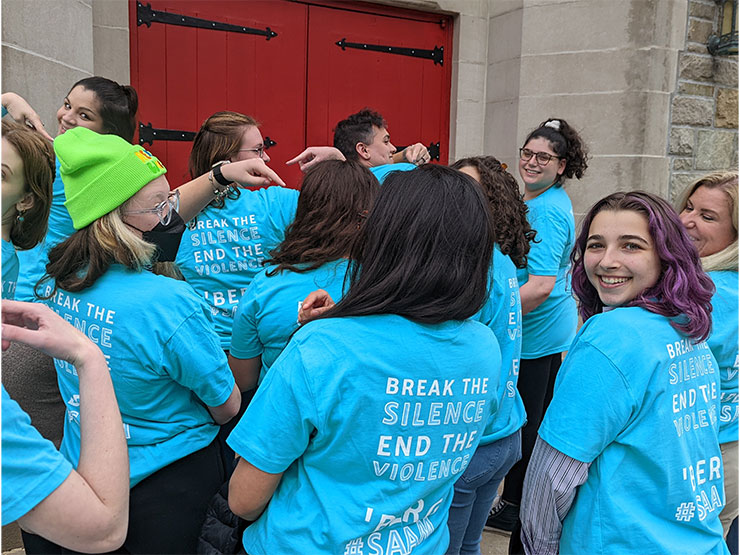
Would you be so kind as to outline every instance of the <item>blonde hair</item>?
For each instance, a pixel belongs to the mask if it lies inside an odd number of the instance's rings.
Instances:
[[[36,286],[37,295],[43,298],[50,298],[58,287],[66,291],[78,292],[92,286],[109,268],[112,263],[116,262],[136,271],[140,271],[151,266],[156,252],[156,246],[143,240],[124,223],[121,216],[127,202],[94,221],[89,225],[79,230],[63,242],[51,249],[45,275]],[[41,295],[39,286],[50,279],[54,280],[53,290],[47,295]]]
[[[700,178],[691,184],[676,198],[675,205],[677,212],[681,213],[685,208],[689,198],[699,187],[703,186],[712,189],[720,189],[726,194],[730,204],[730,210],[733,228],[735,233],[735,240],[719,252],[701,258],[702,267],[706,272],[723,270],[738,271],[738,171],[719,171],[711,173]]]

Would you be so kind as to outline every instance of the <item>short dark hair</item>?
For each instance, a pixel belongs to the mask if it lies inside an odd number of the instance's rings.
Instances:
[[[126,85],[121,85],[114,81],[100,76],[94,76],[77,81],[68,92],[71,92],[77,85],[93,92],[100,103],[100,113],[103,125],[103,134],[117,135],[127,141],[132,143],[136,129],[136,115],[138,108],[138,95],[133,87]]]
[[[362,223],[371,209],[380,187],[376,178],[368,169],[358,163],[330,160],[318,164],[307,172],[303,178],[294,221],[289,225],[284,240],[270,254],[272,258],[264,263],[278,265],[266,275],[274,275],[285,269],[296,272],[304,272],[315,269],[328,262],[349,256],[352,245],[361,228]]]
[[[382,115],[368,108],[366,108],[358,112],[339,122],[334,130],[334,147],[341,151],[347,160],[354,161],[359,161],[359,157],[356,151],[356,143],[361,142],[368,144],[372,143],[374,131],[372,127],[383,128],[387,127],[387,123],[382,116]]]
[[[570,257],[572,269],[572,291],[579,301],[579,313],[584,321],[603,310],[604,306],[596,290],[589,280],[583,262],[591,224],[596,215],[603,211],[633,211],[645,217],[655,250],[661,264],[661,273],[655,285],[643,291],[625,306],[638,306],[671,319],[671,325],[680,332],[698,341],[706,339],[711,329],[711,300],[715,287],[710,277],[703,271],[698,253],[677,214],[667,202],[658,196],[642,191],[612,193],[593,205],[585,217]]]
[[[527,264],[527,256],[530,250],[530,242],[535,240],[536,233],[531,227],[527,218],[528,207],[522,199],[516,180],[497,159],[492,156],[479,156],[460,159],[449,167],[459,170],[466,167],[474,167],[480,175],[480,184],[486,197],[494,219],[496,234],[495,241],[503,254],[509,256],[517,268],[525,268]]]
[[[391,173],[385,182],[351,252],[348,290],[343,299],[321,317],[327,318],[381,314],[396,314],[420,323],[435,324],[450,320],[463,320],[472,316],[482,307],[488,296],[488,276],[494,240],[493,222],[486,201],[478,184],[470,177],[444,166],[426,165],[410,171]]]

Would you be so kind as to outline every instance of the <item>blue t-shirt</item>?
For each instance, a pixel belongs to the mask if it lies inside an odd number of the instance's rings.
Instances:
[[[189,223],[181,242],[176,261],[186,280],[210,307],[222,348],[228,349],[231,341],[232,325],[239,301],[256,274],[262,270],[264,261],[269,258],[269,251],[276,247],[284,238],[286,228],[294,219],[299,191],[277,186],[256,190],[241,189],[238,199],[227,199],[224,207],[219,209],[209,205]]]
[[[8,241],[2,240],[2,298],[12,300],[14,299],[17,283],[19,271],[19,263],[17,253],[14,246]]]
[[[498,396],[498,410],[490,416],[481,441],[482,446],[506,437],[514,433],[522,427],[526,421],[526,411],[517,387],[522,332],[521,325],[521,306],[515,266],[510,257],[503,254],[495,244],[493,253],[491,282],[489,289],[489,299],[480,312],[472,318],[486,324],[493,332],[498,342],[502,357]]]
[[[417,166],[413,164],[405,162],[386,164],[369,168],[378,180],[381,185],[382,185],[389,174],[396,171],[410,171],[416,169]]]
[[[726,549],[718,516],[724,504],[722,460],[717,436],[720,398],[720,369],[706,342],[696,343],[674,329],[667,318],[637,307],[617,308],[589,319],[580,330],[556,378],[554,395],[538,433],[544,441],[569,457],[591,464],[586,482],[578,488],[574,503],[564,521],[560,545],[560,553],[723,553]]]
[[[36,284],[45,273],[46,265],[48,261],[48,254],[51,248],[65,240],[75,232],[71,218],[64,204],[66,200],[63,184],[60,173],[60,161],[56,159],[55,179],[53,183],[53,188],[47,234],[43,240],[35,247],[29,250],[19,251],[20,273],[16,291],[16,300],[31,302],[38,300],[33,291]]]
[[[51,441],[44,438],[31,424],[30,418],[2,387],[2,526],[10,523],[25,515],[60,486],[72,471],[72,464],[57,451]]]
[[[291,335],[298,327],[297,317],[301,302],[315,289],[325,289],[336,303],[342,298],[344,279],[348,264],[346,258],[326,263],[317,269],[301,273],[285,270],[273,276],[267,276],[267,271],[272,271],[276,266],[269,266],[255,277],[241,300],[235,317],[230,350],[232,356],[239,359],[247,359],[262,355],[262,370],[260,376],[260,382],[286,345]]]
[[[719,365],[721,381],[720,431],[719,436],[720,443],[726,443],[738,440],[738,371],[740,367],[738,355],[738,275],[737,271],[714,271],[709,273],[716,287],[716,291],[712,299],[712,332],[707,342]]]
[[[496,404],[500,358],[495,337],[488,328],[472,320],[422,325],[393,314],[319,320],[300,328],[271,369],[228,441],[234,451],[265,473],[284,473],[264,514],[244,532],[243,543],[247,553],[352,553],[395,552],[442,553],[448,545],[447,513],[453,496],[453,485],[472,457],[492,406]]]
[[[520,287],[528,281],[529,275],[544,276],[555,276],[556,280],[552,291],[546,300],[529,313],[523,316],[522,325],[523,334],[521,358],[526,359],[535,359],[567,350],[575,335],[577,327],[577,309],[575,300],[571,293],[569,271],[569,257],[575,241],[575,228],[572,204],[566,192],[560,187],[553,186],[535,198],[525,201],[529,209],[527,216],[530,226],[537,231],[536,242],[531,242],[527,268],[518,270],[517,275]]]
[[[93,286],[75,294],[58,290],[47,303],[66,320],[82,331],[100,348],[107,360],[121,413],[129,449],[131,486],[167,465],[208,445],[215,437],[219,428],[205,406],[219,406],[228,400],[234,386],[234,379],[214,331],[206,305],[187,283],[147,272],[133,271],[115,263]],[[79,381],[74,367],[63,360],[55,360],[61,395],[67,406],[61,452],[76,465],[79,459],[80,439],[79,414]]]

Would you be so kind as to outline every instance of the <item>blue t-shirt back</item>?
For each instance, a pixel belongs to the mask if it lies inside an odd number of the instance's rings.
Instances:
[[[493,332],[498,342],[502,357],[501,377],[499,382],[498,401],[498,410],[491,415],[480,443],[485,445],[509,436],[521,428],[526,421],[526,411],[517,387],[522,332],[521,323],[521,306],[515,265],[509,257],[501,253],[499,247],[495,244],[492,263],[493,268],[488,300],[480,312],[472,318],[486,324]]]
[[[133,271],[115,263],[93,286],[75,294],[58,290],[47,304],[99,346],[108,362],[128,442],[131,480],[132,486],[163,467],[208,445],[215,437],[219,429],[205,406],[219,406],[228,399],[234,386],[234,379],[215,333],[206,305],[187,283],[147,272]],[[61,452],[76,465],[79,459],[80,439],[79,412],[79,381],[74,367],[65,361],[55,360],[61,394],[67,408]]]
[[[344,279],[348,264],[346,258],[326,263],[314,270],[303,272],[296,272],[285,270],[272,276],[267,276],[267,271],[272,271],[276,266],[269,266],[255,277],[241,300],[235,317],[230,350],[232,356],[239,359],[245,359],[262,356],[262,367],[260,382],[286,345],[291,335],[298,327],[297,317],[301,302],[315,289],[325,289],[336,303],[342,298]]]
[[[31,424],[30,418],[2,387],[2,526],[12,522],[26,514],[59,487],[72,471],[72,464],[61,455],[50,441],[44,438]]]
[[[413,164],[405,162],[400,162],[398,163],[386,164],[369,168],[378,180],[381,185],[382,185],[387,177],[391,172],[402,171],[410,171],[416,169],[417,166]]]
[[[531,226],[537,233],[536,242],[531,243],[527,268],[518,270],[517,275],[520,287],[528,281],[530,275],[545,276],[555,276],[556,280],[552,291],[545,301],[523,317],[522,325],[523,333],[521,358],[526,359],[539,358],[567,350],[575,335],[577,327],[577,309],[575,300],[572,295],[568,273],[570,265],[569,257],[575,241],[575,228],[572,204],[566,192],[560,187],[553,186],[533,199],[526,201],[529,210],[527,216]]]
[[[256,274],[262,270],[264,261],[269,258],[269,251],[276,247],[284,238],[286,228],[294,220],[299,191],[276,186],[255,190],[241,189],[239,198],[227,199],[224,208],[208,206],[194,219],[189,223],[181,242],[176,261],[186,280],[209,305],[223,349],[228,349],[231,341],[232,325],[239,301]]]
[[[714,271],[709,273],[716,287],[716,291],[712,299],[712,332],[707,342],[720,367],[721,387],[720,428],[719,436],[720,443],[726,443],[738,440],[738,371],[740,367],[738,355],[738,271]]]
[[[56,158],[56,170],[49,217],[47,234],[42,242],[32,249],[18,252],[20,267],[20,273],[16,293],[16,300],[31,302],[39,300],[34,294],[34,287],[45,273],[45,269],[48,262],[48,254],[51,248],[65,240],[75,232],[71,218],[64,204],[66,200],[63,184],[60,173],[60,162]]]
[[[563,523],[560,547],[561,553],[723,553],[726,549],[718,516],[724,504],[722,460],[717,436],[720,393],[720,370],[705,341],[697,344],[674,330],[667,318],[637,307],[619,308],[591,317],[581,328],[557,376],[553,398],[538,433],[542,439],[559,451],[579,461],[591,463],[586,482],[579,487],[574,502]]]
[[[454,484],[472,457],[496,397],[501,360],[493,333],[482,324],[471,320],[430,325],[417,324],[394,314],[312,321],[297,332],[273,366],[227,442],[240,456],[264,472],[284,474],[264,514],[244,531],[243,543],[247,553],[353,553],[396,552],[442,553],[450,540],[446,523]]]
[[[8,241],[2,240],[2,298],[12,300],[14,299],[19,272],[19,261],[15,247]]]

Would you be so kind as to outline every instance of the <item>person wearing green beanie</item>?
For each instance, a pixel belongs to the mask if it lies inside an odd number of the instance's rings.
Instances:
[[[79,126],[66,132],[54,141],[67,200],[65,205],[77,231],[50,251],[47,273],[36,288],[46,303],[98,345],[107,359],[125,430],[130,470],[129,526],[123,550],[129,553],[194,553],[207,504],[226,479],[227,466],[216,438],[220,425],[234,417],[242,400],[203,301],[187,283],[151,272],[155,262],[172,259],[184,225],[177,211],[179,193],[171,192],[162,164],[149,152],[114,135],[101,135]],[[75,465],[80,459],[80,447],[86,415],[79,407],[79,383],[74,365],[55,359],[60,392],[67,405],[61,453]],[[26,553],[58,553],[59,547],[36,535],[26,546]]]

